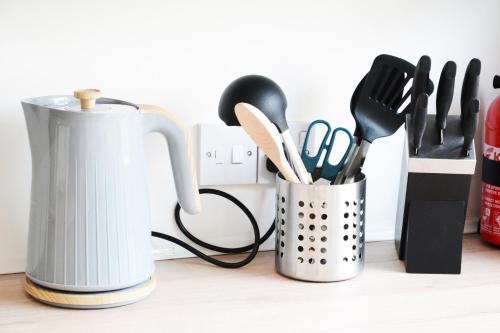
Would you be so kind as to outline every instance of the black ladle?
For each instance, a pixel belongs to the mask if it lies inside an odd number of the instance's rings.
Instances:
[[[235,80],[229,84],[222,94],[219,103],[219,117],[229,126],[241,126],[234,112],[235,105],[241,102],[247,103],[253,105],[266,115],[271,122],[276,125],[280,133],[289,128],[284,116],[287,105],[286,96],[280,87],[272,80],[263,76],[257,75],[246,75]]]
[[[266,77],[258,75],[249,75],[238,78],[234,81],[224,90],[219,103],[219,116],[228,126],[239,126],[240,124],[235,114],[234,108],[237,103],[247,103],[252,105],[261,111],[277,128],[281,135],[291,161],[297,172],[300,180],[304,183],[311,183],[312,181],[299,155],[296,147],[291,136],[285,114],[287,105],[286,97],[281,88],[273,81]]]

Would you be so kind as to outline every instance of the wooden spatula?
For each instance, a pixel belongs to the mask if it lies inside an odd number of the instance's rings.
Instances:
[[[294,183],[300,183],[299,179],[288,162],[285,156],[280,135],[277,129],[263,113],[255,107],[247,103],[239,103],[234,107],[236,116],[240,124],[255,143],[277,167],[285,179]]]

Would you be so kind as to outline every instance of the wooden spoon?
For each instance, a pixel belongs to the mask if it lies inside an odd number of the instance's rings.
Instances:
[[[300,183],[299,179],[288,162],[285,156],[281,139],[281,137],[277,129],[265,115],[260,110],[248,103],[238,103],[234,108],[237,119],[243,128],[256,144],[276,166],[286,180],[295,183]]]

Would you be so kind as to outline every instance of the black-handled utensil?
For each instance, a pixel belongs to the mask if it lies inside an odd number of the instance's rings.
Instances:
[[[469,104],[466,116],[465,115],[463,128],[464,134],[464,144],[463,146],[466,156],[469,156],[472,148],[473,138],[474,138],[477,127],[479,115],[479,100],[474,98]]]
[[[428,94],[422,93],[417,99],[413,116],[414,118],[414,130],[413,134],[414,134],[413,140],[414,146],[414,154],[418,156],[418,152],[422,145],[422,141],[423,137],[426,127],[427,120],[428,100]]]
[[[361,142],[361,138],[360,127],[355,117],[355,111],[356,105],[368,74],[366,74],[361,80],[356,87],[351,97],[350,104],[350,110],[353,117],[356,123],[355,130],[352,135],[354,143],[350,148],[345,162],[347,163],[358,152],[359,146]],[[340,171],[332,184],[341,184],[345,180],[344,176],[346,169],[344,166]]]
[[[493,87],[496,89],[500,88],[500,77],[499,75],[495,75],[493,81]]]
[[[287,100],[285,95],[281,88],[273,81],[266,77],[258,75],[248,75],[239,78],[234,81],[224,90],[219,103],[219,116],[228,126],[239,126],[239,122],[235,114],[235,105],[239,103],[246,103],[255,107],[265,115],[277,128],[285,145],[289,157],[302,183],[312,183],[312,179],[305,168],[290,133],[286,117]]]
[[[444,66],[442,70],[437,90],[436,101],[436,127],[439,132],[440,142],[441,146],[444,142],[444,131],[446,128],[446,119],[452,102],[454,91],[456,72],[457,67],[455,62],[449,60]]]
[[[411,90],[411,105],[414,110],[416,106],[417,99],[421,94],[427,92],[427,87],[429,80],[429,75],[431,68],[431,60],[429,56],[423,55],[419,60],[416,66]]]
[[[415,66],[405,60],[389,55],[379,55],[375,59],[362,87],[353,113],[355,117],[357,126],[359,127],[359,134],[362,140],[358,150],[349,160],[340,183],[350,183],[360,171],[365,159],[370,145],[372,141],[378,138],[391,135],[405,122],[406,114],[412,112],[411,103],[401,111],[400,108],[409,97],[411,93],[411,89],[407,89],[406,93],[403,93],[410,80],[412,79],[415,72]],[[425,88],[429,89],[430,84]]]
[[[358,102],[359,96],[361,92],[368,74],[366,74],[361,80],[356,87],[351,97],[350,104],[350,110],[353,117],[356,122],[355,132],[354,130],[353,136],[355,139],[355,143],[359,144],[360,138],[361,137],[359,125],[358,125],[354,114],[357,102]]]
[[[481,70],[481,62],[478,58],[473,58],[469,63],[466,70],[462,87],[461,96],[461,112],[460,119],[463,130],[464,128],[464,120],[466,117],[469,107],[471,101],[477,98],[478,86],[479,82],[479,78]]]
[[[281,88],[273,81],[266,77],[258,75],[246,75],[235,80],[229,85],[225,89],[220,99],[218,112],[220,119],[224,121],[228,126],[240,126],[234,110],[236,104],[243,102],[253,105],[266,114],[271,121],[281,130],[288,128],[285,117],[283,115],[287,107],[287,100],[285,95]]]
[[[356,122],[355,130],[353,134],[354,143],[351,147],[350,151],[346,159],[346,164],[358,153],[359,147],[361,143],[361,130],[355,116],[355,108],[362,90],[368,74],[366,74],[361,80],[358,84],[353,93],[351,97],[350,106],[351,113]],[[347,168],[345,166],[339,173],[336,178],[333,184],[342,184],[346,179],[344,176]],[[397,96],[395,102],[396,104],[400,103],[403,96],[404,91],[402,89]],[[399,79],[401,85],[405,80],[404,73],[401,73]],[[433,88],[431,85],[431,89]],[[432,84],[433,83],[429,81]]]

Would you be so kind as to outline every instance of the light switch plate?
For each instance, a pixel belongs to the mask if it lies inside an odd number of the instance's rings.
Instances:
[[[246,133],[241,127],[233,126],[227,126],[223,124],[196,124],[194,135],[196,144],[197,168],[198,181],[200,186],[214,185],[245,184],[255,184],[257,181],[257,147]]]

